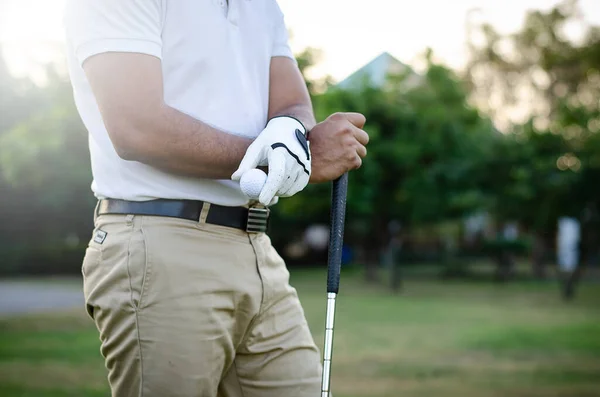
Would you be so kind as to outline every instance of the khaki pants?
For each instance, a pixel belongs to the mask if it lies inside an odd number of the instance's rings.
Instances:
[[[86,306],[100,333],[101,349],[108,371],[108,378],[113,397],[168,397],[172,396],[191,397],[314,397],[320,395],[321,357],[311,335],[295,290],[288,284],[289,274],[284,263],[265,234],[248,234],[240,230],[174,218],[124,215],[101,215],[95,221],[94,235],[86,252],[82,268]]]

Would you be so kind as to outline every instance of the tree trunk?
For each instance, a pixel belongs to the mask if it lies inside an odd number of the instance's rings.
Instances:
[[[369,254],[367,255],[366,268],[365,276],[368,283],[378,283],[378,270],[379,262],[377,256],[379,250],[370,250]]]
[[[390,287],[393,293],[397,293],[400,291],[402,283],[402,277],[399,259],[399,255],[402,244],[401,238],[398,236],[392,235],[383,256],[383,265],[388,270],[389,274]]]
[[[392,238],[390,245],[391,255],[392,259],[390,271],[390,283],[391,289],[393,293],[399,293],[402,287],[402,278],[401,265],[399,255],[402,246],[402,242],[400,238]]]
[[[379,282],[378,271],[381,259],[381,255],[385,246],[386,227],[382,218],[378,217],[373,221],[371,231],[365,238],[365,245],[366,259],[365,263],[366,267],[365,272],[366,281],[369,283],[375,283]]]
[[[545,236],[540,232],[534,232],[534,238],[531,257],[532,273],[534,278],[541,280],[546,278],[546,268],[545,264],[546,246]]]
[[[583,271],[583,266],[579,265],[574,271],[570,272],[561,272],[560,277],[561,289],[561,293],[563,300],[567,301],[571,301],[575,296],[577,286],[581,278]]]
[[[506,250],[502,250],[497,256],[496,260],[497,264],[495,279],[498,282],[504,282],[508,281],[511,277],[514,269],[514,261],[515,263],[514,255]]]
[[[576,268],[571,272],[561,272],[560,278],[562,283],[562,296],[565,301],[569,301],[575,298],[576,290],[589,262],[590,258],[589,257],[590,253],[588,244],[590,237],[593,239],[594,235],[591,236],[585,235],[580,244],[579,247],[581,253]]]

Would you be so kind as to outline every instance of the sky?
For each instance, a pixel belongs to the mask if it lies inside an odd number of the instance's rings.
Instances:
[[[327,74],[339,81],[384,51],[419,70],[421,64],[419,60],[427,47],[431,47],[437,59],[451,67],[460,68],[466,60],[466,22],[470,15],[476,21],[484,20],[491,23],[504,33],[520,28],[527,9],[547,9],[556,4],[555,0],[340,0],[277,0],[286,17],[286,23],[292,34],[291,45],[296,53],[308,46],[320,49],[323,54],[320,64],[312,71],[315,77]],[[10,70],[17,75],[36,76],[40,74],[39,63],[53,61],[64,62],[61,12],[65,0],[0,0],[0,43],[8,60]],[[586,20],[600,25],[600,0],[579,0]],[[478,13],[468,13],[474,9],[478,9]]]

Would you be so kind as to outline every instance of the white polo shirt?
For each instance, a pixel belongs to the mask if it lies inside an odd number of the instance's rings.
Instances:
[[[256,138],[267,122],[269,90],[269,71],[271,56],[285,56],[294,59],[288,43],[288,36],[283,15],[276,0],[150,0],[67,0],[64,18],[67,43],[67,57],[76,106],[89,133],[89,144],[93,177],[92,190],[97,198],[117,198],[137,201],[158,198],[192,199],[232,206],[247,204],[247,200],[239,188],[239,184],[230,180],[213,180],[176,176],[138,162],[126,161],[118,156],[110,140],[82,66],[88,57],[105,52],[133,52],[147,54],[161,59],[163,72],[165,104],[229,133]]]

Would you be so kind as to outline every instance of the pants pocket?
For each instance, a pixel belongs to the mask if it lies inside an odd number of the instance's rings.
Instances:
[[[87,310],[93,317],[97,317],[97,311],[114,310],[136,310],[140,307],[147,288],[147,265],[146,246],[141,217],[128,216],[128,217],[104,219],[100,216],[94,233],[101,231],[103,238],[90,241],[83,263],[82,270],[84,281],[84,295],[86,300]]]
[[[94,320],[94,309],[92,305],[88,302],[89,290],[89,282],[91,277],[95,272],[95,270],[98,266],[101,260],[101,251],[90,243],[85,252],[85,253],[81,269],[83,280],[83,289],[85,301],[85,308],[88,315]]]

